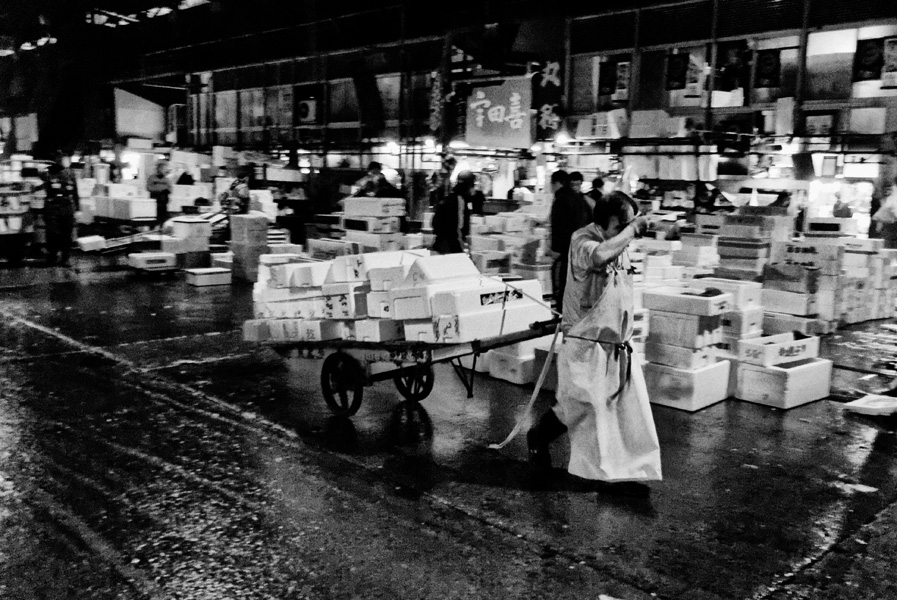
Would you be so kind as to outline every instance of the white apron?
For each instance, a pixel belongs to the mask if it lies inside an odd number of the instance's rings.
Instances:
[[[604,291],[585,316],[567,332],[558,357],[558,378],[557,403],[554,408],[559,419],[568,427],[571,449],[568,471],[576,476],[610,482],[662,480],[659,444],[640,362],[633,356],[629,341],[632,335],[633,303],[631,279],[624,273],[623,260],[619,258],[607,267],[607,279]]]

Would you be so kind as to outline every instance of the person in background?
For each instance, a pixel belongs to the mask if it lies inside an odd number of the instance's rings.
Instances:
[[[60,266],[70,267],[69,258],[75,224],[75,212],[81,209],[75,177],[70,168],[70,159],[58,152],[54,163],[47,169],[45,187],[46,195],[44,213],[46,225],[46,238],[47,262],[51,265],[56,264],[58,258]]]
[[[475,177],[475,185],[470,197],[468,204],[468,215],[476,215],[481,216],[485,215],[484,208],[486,197],[482,189],[482,181]]]
[[[464,239],[469,231],[469,214],[468,203],[472,196],[475,184],[475,175],[469,171],[463,171],[458,174],[457,181],[452,192],[445,197],[435,209],[432,226],[435,237],[435,241],[432,250],[441,254],[459,253],[464,251]]]
[[[842,201],[841,192],[835,192],[835,196],[836,200],[833,206],[833,218],[853,218],[853,211],[847,203]]]
[[[371,197],[390,197],[397,198],[402,196],[397,187],[388,182],[383,173],[383,169],[382,164],[376,161],[372,161],[367,168],[367,175],[359,182],[360,190],[354,195],[362,197],[366,196]]]
[[[592,187],[587,196],[587,200],[590,206],[593,210],[596,203],[604,197],[604,180],[600,177],[596,177],[592,182]]]
[[[554,198],[550,213],[551,233],[551,249],[557,256],[554,263],[552,272],[553,288],[557,311],[563,314],[564,288],[565,290],[570,241],[574,233],[591,222],[591,212],[588,205],[582,196],[574,192],[570,183],[570,177],[566,171],[558,170],[553,173],[550,180]]]
[[[790,207],[791,201],[791,195],[788,191],[783,191],[778,194],[776,198],[769,206],[782,207],[786,208]]]
[[[156,220],[160,229],[168,218],[168,203],[173,187],[171,182],[168,177],[168,162],[164,160],[158,160],[155,165],[155,172],[148,177],[146,186],[151,198],[156,201]]]
[[[639,359],[633,360],[631,346],[634,306],[631,267],[626,250],[630,243],[644,233],[648,224],[646,217],[637,215],[635,202],[623,192],[613,192],[595,206],[592,223],[574,232],[570,246],[562,325],[564,339],[558,355],[558,385],[555,403],[527,433],[529,462],[541,470],[551,469],[550,443],[567,431],[570,437],[569,474],[597,481],[599,492],[639,497],[648,496],[650,489],[641,482],[661,479],[660,450]]]
[[[572,191],[588,206],[590,210],[595,206],[590,200],[592,199],[582,192],[583,182],[584,184],[584,178],[581,172],[577,171],[574,171],[569,174],[570,178],[570,186]]]

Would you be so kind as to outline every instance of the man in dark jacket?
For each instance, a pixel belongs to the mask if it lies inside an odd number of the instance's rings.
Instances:
[[[80,209],[80,202],[75,178],[67,163],[68,158],[58,155],[54,164],[47,169],[45,188],[46,194],[44,213],[46,228],[46,244],[48,265],[56,264],[58,255],[60,265],[64,267],[70,267],[69,258],[75,223],[75,212]]]
[[[574,232],[591,223],[591,211],[586,201],[581,195],[574,192],[570,183],[570,178],[566,171],[558,170],[551,175],[551,183],[554,199],[551,210],[551,250],[557,254],[553,268],[553,294],[556,300],[557,310],[563,313],[562,306],[567,272],[568,256],[571,240]]]
[[[475,176],[469,171],[462,171],[458,175],[456,184],[452,192],[445,197],[435,209],[432,227],[436,238],[432,250],[441,254],[459,253],[464,251],[464,238],[469,234],[469,223],[470,213],[467,205],[472,196],[475,184]]]

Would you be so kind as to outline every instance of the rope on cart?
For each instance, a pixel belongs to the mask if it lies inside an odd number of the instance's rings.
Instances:
[[[547,357],[528,403],[514,427],[505,439],[501,443],[488,445],[488,449],[498,450],[502,449],[516,437],[522,430],[525,423],[529,421],[529,416],[536,401],[549,371],[554,357],[554,352],[559,334],[561,330],[561,323],[557,323]],[[508,287],[520,293],[524,296],[548,308],[556,316],[561,317],[560,313],[552,308],[540,298],[538,299],[507,283],[508,282],[502,282]]]

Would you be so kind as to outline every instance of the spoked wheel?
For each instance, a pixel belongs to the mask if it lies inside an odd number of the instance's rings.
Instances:
[[[364,378],[364,372],[357,360],[345,353],[337,352],[328,356],[323,363],[321,374],[321,385],[324,398],[328,406],[336,416],[347,417],[354,415],[360,407],[363,398]]]
[[[409,367],[402,370],[396,375],[394,379],[397,389],[403,397],[412,402],[418,402],[426,398],[431,393],[434,383],[434,374],[431,365],[418,365],[413,367]]]

